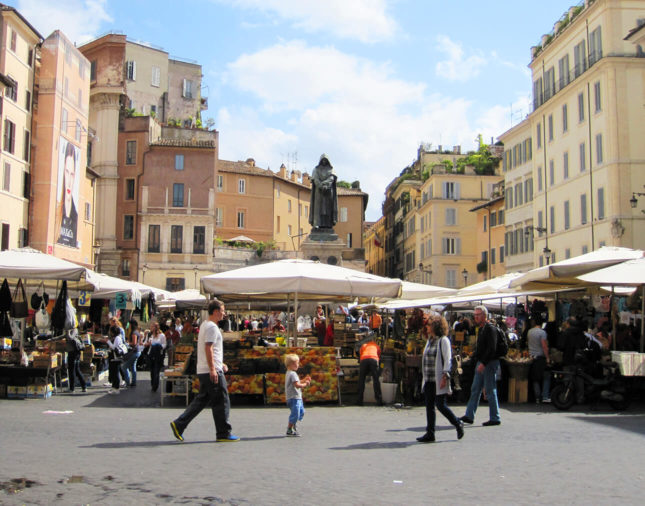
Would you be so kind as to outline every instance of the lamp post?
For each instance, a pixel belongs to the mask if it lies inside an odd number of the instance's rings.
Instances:
[[[199,270],[199,266],[195,265],[193,268],[194,272],[194,286],[197,290],[198,289],[197,282],[197,277]]]
[[[468,276],[468,272],[466,268],[464,268],[461,274],[463,274],[462,275],[464,279],[464,287],[467,286]]]
[[[148,265],[144,263],[142,266],[142,283],[145,283],[145,276],[146,272],[148,269]]]
[[[95,270],[98,272],[98,263],[101,246],[101,241],[98,239],[96,239],[92,247],[93,253],[93,262]]]
[[[425,270],[422,262],[420,262],[418,266],[419,270],[421,274],[428,274],[428,282],[431,283],[432,272],[433,272],[431,268]],[[422,279],[423,281],[423,276]]]
[[[551,255],[552,251],[547,247],[546,246],[543,250],[543,254],[545,258],[546,265],[549,265],[551,259]]]
[[[645,193],[641,192],[632,192],[632,198],[629,200],[631,208],[633,209],[637,207],[638,201],[637,196],[645,196]]]

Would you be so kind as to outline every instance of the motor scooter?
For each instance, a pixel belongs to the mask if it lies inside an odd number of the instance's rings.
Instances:
[[[569,410],[574,404],[588,402],[593,404],[602,400],[607,401],[612,408],[619,411],[626,410],[630,402],[625,382],[619,372],[619,365],[615,362],[607,362],[599,361],[599,366],[602,370],[602,374],[595,378],[583,365],[578,362],[567,370],[553,371],[554,380],[557,384],[551,389],[551,402],[558,410]]]

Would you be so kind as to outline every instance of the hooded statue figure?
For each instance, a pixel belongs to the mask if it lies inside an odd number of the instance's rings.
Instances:
[[[322,154],[318,165],[314,168],[311,179],[312,185],[311,192],[309,222],[314,229],[332,229],[338,220],[338,206],[336,184],[337,178],[327,156]]]

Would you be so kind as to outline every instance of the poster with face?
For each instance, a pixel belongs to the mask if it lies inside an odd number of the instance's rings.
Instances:
[[[59,148],[56,220],[56,243],[75,248],[78,248],[77,233],[78,219],[79,185],[80,149],[62,137],[60,137]]]

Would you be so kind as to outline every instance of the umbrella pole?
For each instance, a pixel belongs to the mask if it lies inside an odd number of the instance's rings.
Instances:
[[[610,314],[612,329],[612,348],[615,352],[616,348],[616,319],[614,313],[614,296],[615,288],[612,284],[612,293],[610,301]]]
[[[640,352],[643,353],[643,349],[645,344],[645,285],[643,285],[643,292],[641,295],[641,345]]]
[[[294,342],[297,346],[297,330],[298,308],[298,292],[296,292],[294,298],[294,325],[293,329],[294,335]]]

